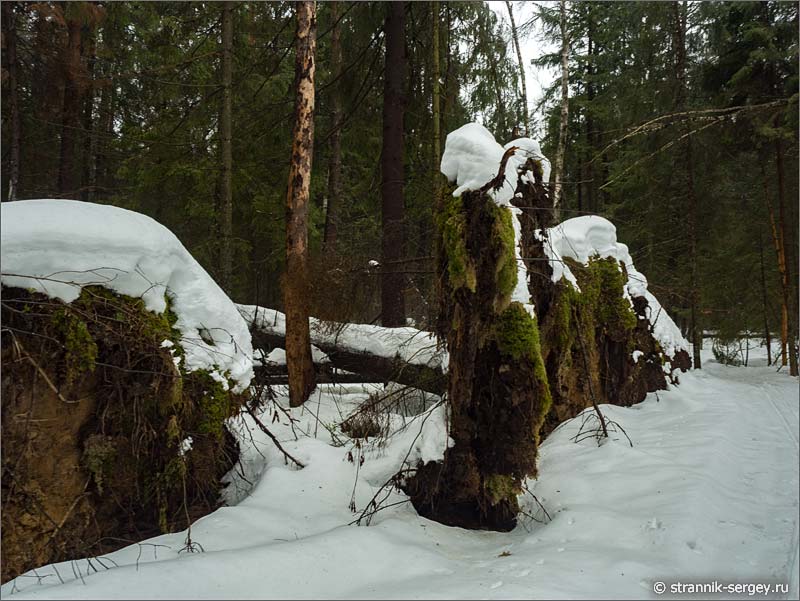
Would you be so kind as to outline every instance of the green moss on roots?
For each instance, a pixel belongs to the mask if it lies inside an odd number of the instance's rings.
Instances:
[[[219,439],[222,438],[225,420],[231,416],[235,406],[231,401],[231,396],[229,392],[220,381],[213,379],[207,371],[193,372],[192,376],[203,389],[203,393],[199,401],[201,412],[198,428],[200,432],[211,435]]]
[[[509,475],[499,474],[490,474],[484,481],[484,488],[492,505],[496,505],[503,501],[513,504],[515,507],[517,504],[517,497],[522,491],[520,484],[515,478]]]
[[[610,257],[606,258],[592,257],[586,265],[570,262],[570,267],[577,277],[581,292],[570,299],[581,304],[584,323],[591,318],[591,324],[583,323],[587,330],[590,324],[614,339],[622,339],[636,327],[637,319],[628,299],[623,296],[627,280],[627,276],[617,261]]]
[[[495,340],[501,353],[518,361],[525,358],[532,361],[538,349],[539,343],[539,334],[535,318],[531,316],[522,304],[514,302],[500,315],[497,321],[495,331]]]
[[[66,307],[53,312],[53,323],[62,338],[64,350],[65,380],[68,384],[73,384],[83,373],[95,371],[98,348],[90,332],[86,322],[81,318],[76,310]]]
[[[476,289],[476,278],[475,267],[468,255],[466,244],[466,222],[461,198],[446,194],[442,200],[442,209],[439,215],[439,224],[443,248],[447,261],[448,277],[453,290],[464,287],[474,293]]]
[[[510,298],[517,284],[517,265],[515,249],[515,236],[513,222],[514,216],[508,208],[499,206],[489,200],[489,212],[494,220],[492,235],[493,249],[497,256],[497,273],[496,277],[497,287],[497,293],[501,307]]]

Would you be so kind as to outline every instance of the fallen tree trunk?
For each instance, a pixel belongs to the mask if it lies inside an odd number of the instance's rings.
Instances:
[[[387,382],[386,378],[382,377],[365,375],[351,372],[339,373],[337,369],[332,369],[324,365],[315,364],[316,376],[316,380],[318,384],[381,384]],[[272,367],[258,366],[254,366],[255,382],[258,383],[267,384],[271,386],[288,385],[288,373],[285,365]]]
[[[317,371],[324,373],[327,366],[358,374],[361,382],[396,382],[441,396],[447,388],[447,379],[442,367],[443,354],[437,347],[437,342],[431,333],[411,328],[386,328],[364,324],[340,324],[324,322],[311,318],[311,343],[326,354],[328,360],[327,364],[316,363]],[[238,305],[239,310],[251,327],[253,347],[268,353],[272,348],[285,348],[285,316],[278,311],[250,305]]]

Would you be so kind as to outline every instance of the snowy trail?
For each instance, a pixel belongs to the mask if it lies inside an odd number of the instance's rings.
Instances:
[[[408,503],[381,512],[372,527],[345,526],[353,517],[348,508],[356,467],[345,460],[346,448],[334,448],[317,439],[293,440],[288,427],[280,432],[290,450],[309,463],[303,471],[288,470],[267,443],[261,449],[270,460],[253,492],[238,505],[224,508],[194,524],[192,535],[207,551],[201,554],[178,553],[185,536],[180,533],[151,540],[170,548],[145,547],[137,568],[137,545],[109,555],[121,566],[89,575],[83,561],[83,580],[74,578],[70,562],[57,566],[66,584],[60,585],[51,566],[37,570],[44,583],[32,577],[18,578],[14,598],[621,598],[680,598],[668,593],[658,597],[652,592],[654,581],[786,584],[791,577],[797,582],[799,380],[765,367],[733,368],[707,361],[704,370],[681,375],[682,384],[630,408],[603,406],[607,415],[624,426],[634,443],[633,449],[623,437],[598,447],[593,441],[571,442],[580,423],[572,421],[560,428],[541,446],[540,479],[529,485],[553,518],[546,526],[528,520],[511,533],[476,532],[447,527],[418,517]],[[378,484],[369,471],[379,459],[368,458],[359,476],[356,504],[364,507]],[[333,415],[332,395],[319,396],[321,415]],[[3,585],[2,598],[10,597],[14,584]],[[755,598],[788,598],[775,593]],[[356,403],[358,393],[345,396]]]

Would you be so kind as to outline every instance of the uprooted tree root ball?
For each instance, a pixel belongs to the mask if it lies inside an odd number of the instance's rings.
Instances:
[[[2,287],[2,413],[3,435],[2,514],[3,582],[35,566],[82,556],[102,554],[157,534],[181,529],[218,506],[222,477],[235,463],[239,450],[224,421],[238,411],[246,396],[234,394],[205,371],[186,372],[182,367],[181,335],[174,327],[176,317],[169,307],[161,315],[146,310],[141,299],[120,296],[102,287],[85,287],[79,299],[69,304],[24,289]]]

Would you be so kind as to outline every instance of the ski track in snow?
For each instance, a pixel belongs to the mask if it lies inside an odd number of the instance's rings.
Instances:
[[[45,579],[40,586],[34,576],[18,578],[14,598],[551,598],[679,598],[651,592],[654,581],[786,583],[791,574],[795,587],[788,598],[797,598],[798,467],[798,380],[766,367],[733,368],[707,361],[703,370],[680,375],[682,385],[657,393],[631,408],[602,406],[606,415],[622,424],[635,444],[632,449],[623,436],[598,446],[593,441],[571,442],[580,422],[573,420],[560,427],[541,447],[539,480],[528,484],[553,518],[546,526],[527,520],[510,533],[479,532],[447,527],[417,516],[408,503],[380,512],[371,527],[345,526],[354,516],[347,509],[357,467],[344,459],[349,447],[332,448],[322,440],[294,439],[288,426],[270,425],[307,466],[302,472],[288,468],[266,439],[259,447],[269,460],[265,467],[253,453],[243,464],[262,474],[250,495],[235,506],[225,507],[193,524],[192,538],[204,546],[205,553],[178,553],[186,533],[168,534],[149,541],[170,547],[132,546],[108,555],[120,566],[87,575],[86,561],[59,564],[58,571],[67,584],[60,585],[51,566],[36,570]],[[381,453],[369,455],[357,478],[356,504],[363,509],[381,482]],[[327,422],[335,417],[330,393],[312,396],[308,411],[295,413],[302,420],[319,411]],[[350,386],[339,404],[355,403],[364,397]],[[2,598],[12,597],[13,582],[2,586]],[[536,511],[530,497],[522,497],[525,511]],[[73,566],[84,567],[82,580],[73,576]]]

